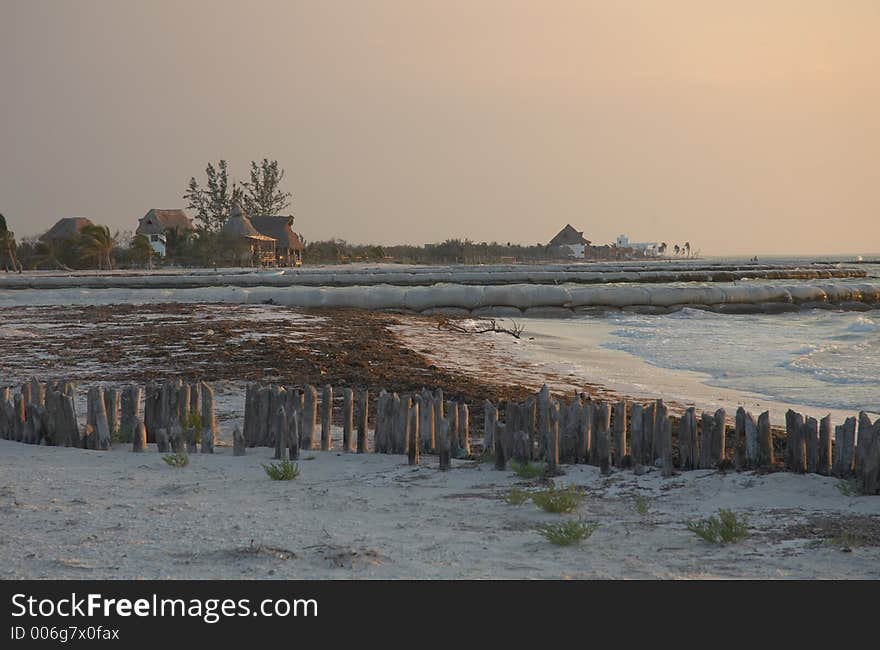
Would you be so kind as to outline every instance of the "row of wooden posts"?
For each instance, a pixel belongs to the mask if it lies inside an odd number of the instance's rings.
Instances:
[[[202,382],[187,384],[179,380],[148,384],[144,401],[144,419],[140,415],[142,391],[139,385],[129,385],[122,388],[95,386],[87,391],[85,428],[81,429],[78,423],[75,404],[76,386],[73,382],[52,381],[44,383],[33,379],[23,384],[17,392],[10,386],[0,388],[0,438],[35,444],[79,447],[96,450],[108,450],[114,439],[131,439],[133,451],[144,451],[148,442],[155,442],[159,451],[196,452],[200,443],[202,453],[213,453],[217,432],[212,386]]]
[[[740,406],[730,432],[724,408],[698,417],[694,407],[686,409],[676,423],[662,399],[646,403],[597,401],[580,394],[566,400],[555,399],[546,386],[522,402],[484,403],[482,450],[493,454],[496,466],[503,470],[509,460],[524,462],[543,460],[551,473],[561,464],[590,463],[607,473],[611,467],[632,467],[638,474],[658,466],[666,477],[679,470],[725,468],[752,469],[777,467],[777,451],[767,411],[756,418]],[[153,442],[159,451],[212,453],[217,434],[213,389],[208,383],[176,380],[149,383],[143,396],[144,414],[140,417],[141,387],[93,387],[88,391],[86,425],[80,432],[74,402],[76,386],[70,382],[40,382],[34,379],[23,384],[17,393],[10,387],[0,388],[0,437],[30,443],[108,449],[113,438],[131,436],[135,452]],[[467,403],[446,399],[441,388],[402,394],[380,391],[374,403],[373,452],[407,455],[411,464],[418,464],[420,453],[437,453],[441,469],[449,469],[451,458],[471,455],[470,414]],[[334,387],[315,388],[252,383],[246,388],[243,431],[233,431],[234,454],[243,455],[246,447],[274,446],[276,458],[296,459],[300,450],[333,449]],[[780,446],[786,470],[857,479],[864,493],[880,494],[880,418],[874,423],[864,411],[834,428],[830,415],[818,420],[789,410],[786,414],[786,434]],[[369,451],[370,392],[342,388],[342,450],[361,453]]]

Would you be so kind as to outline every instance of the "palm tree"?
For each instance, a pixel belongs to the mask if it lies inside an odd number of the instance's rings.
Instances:
[[[2,258],[4,270],[8,273],[10,264],[13,271],[21,272],[21,265],[17,262],[15,254],[16,244],[13,232],[8,230],[6,220],[4,215],[0,213],[0,260]]]
[[[132,240],[130,248],[131,252],[133,258],[139,261],[146,261],[149,269],[152,270],[152,259],[155,252],[147,236],[143,234],[137,234]]]
[[[80,231],[79,246],[80,256],[83,261],[96,263],[98,270],[112,270],[112,252],[116,242],[107,226],[90,225],[85,227]]]

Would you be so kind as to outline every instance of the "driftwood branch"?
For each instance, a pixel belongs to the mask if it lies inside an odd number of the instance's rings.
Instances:
[[[508,334],[519,340],[524,330],[524,326],[511,320],[512,326],[508,327],[498,324],[495,319],[482,319],[475,321],[470,321],[476,325],[468,326],[464,325],[459,321],[455,321],[445,317],[441,317],[438,321],[438,329],[468,334],[479,334],[492,332]]]

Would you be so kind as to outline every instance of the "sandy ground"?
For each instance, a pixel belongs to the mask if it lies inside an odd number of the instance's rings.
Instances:
[[[880,499],[842,495],[837,480],[813,475],[691,472],[663,480],[656,471],[640,477],[626,470],[603,478],[593,466],[569,466],[556,483],[582,485],[588,497],[574,515],[547,514],[530,503],[510,506],[503,498],[513,486],[533,491],[538,485],[472,461],[454,461],[451,472],[438,472],[435,458],[427,455],[419,467],[408,467],[403,456],[303,452],[299,478],[289,482],[269,480],[260,465],[272,457],[269,449],[249,450],[245,457],[234,457],[227,447],[212,456],[193,455],[187,468],[170,468],[154,450],[138,455],[121,448],[108,453],[0,442],[0,578],[157,578],[379,578],[880,578]],[[749,516],[750,535],[738,545],[714,546],[686,531],[684,520],[707,516],[724,507]],[[545,540],[535,528],[566,518],[599,523],[594,535],[577,546],[557,547]],[[634,495],[647,499],[648,511],[643,516],[636,511]]]
[[[299,478],[289,482],[270,481],[260,465],[271,460],[270,449],[250,449],[245,457],[233,457],[227,445],[211,456],[193,455],[187,468],[170,468],[153,449],[137,455],[121,445],[109,452],[34,446],[0,440],[0,578],[829,578],[880,578],[880,497],[851,497],[841,480],[813,475],[689,472],[664,480],[657,471],[639,477],[626,470],[603,477],[594,467],[568,466],[555,483],[582,486],[587,499],[574,515],[552,515],[539,510],[530,502],[515,507],[504,500],[512,487],[533,491],[545,486],[473,461],[455,460],[451,472],[438,472],[436,457],[424,455],[420,467],[409,468],[404,457],[315,451],[302,453]],[[82,395],[89,384],[182,375],[197,375],[215,383],[224,444],[241,418],[245,377],[351,384],[354,379],[399,390],[423,384],[455,386],[470,400],[538,387],[544,380],[560,391],[576,388],[609,394],[602,387],[565,368],[545,365],[514,349],[522,344],[505,335],[462,336],[432,328],[428,319],[340,314],[331,319],[268,306],[162,307],[110,310],[4,310],[0,351],[3,378],[67,376],[79,380]],[[703,542],[686,529],[685,520],[716,514],[722,507],[749,517],[750,535],[743,543],[722,547]],[[599,523],[590,539],[571,547],[554,547],[536,531],[539,525],[569,519]],[[647,514],[637,512],[636,495],[647,500]]]

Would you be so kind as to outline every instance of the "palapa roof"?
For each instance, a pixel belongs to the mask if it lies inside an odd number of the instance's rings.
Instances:
[[[278,247],[294,250],[304,250],[303,242],[299,235],[291,229],[294,220],[293,216],[256,215],[249,218],[252,224],[262,235],[273,238],[277,243]]]
[[[160,234],[170,230],[178,230],[182,232],[188,231],[193,229],[191,220],[182,209],[151,209],[139,220],[139,224],[135,234]]]
[[[549,243],[550,246],[575,245],[582,245],[586,246],[590,244],[590,241],[583,237],[583,231],[577,231],[571,224],[567,224]]]
[[[234,206],[229,217],[221,229],[221,233],[229,237],[238,237],[252,239],[260,241],[274,241],[274,238],[265,235],[259,232],[253,225],[249,216],[238,206]]]
[[[80,231],[87,226],[93,225],[92,221],[85,217],[66,217],[58,220],[55,225],[42,235],[40,239],[46,241],[56,239],[65,239],[79,235]]]

